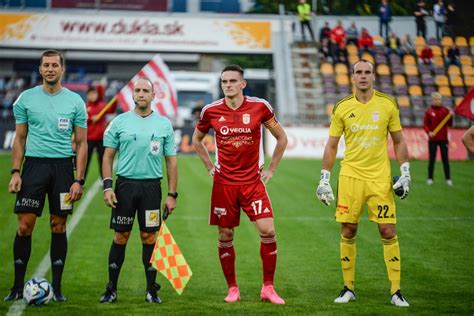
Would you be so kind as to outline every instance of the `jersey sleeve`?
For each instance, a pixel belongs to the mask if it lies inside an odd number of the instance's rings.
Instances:
[[[116,119],[112,120],[113,121],[109,124],[104,133],[103,144],[104,147],[118,148],[119,146],[119,142],[118,127],[119,123],[117,119],[118,117]]]
[[[76,100],[76,116],[75,114],[73,125],[76,126],[83,128],[87,128],[87,113],[85,104],[79,96]]]
[[[266,101],[264,101],[262,120],[264,122],[264,126],[268,129],[272,129],[273,128],[279,124],[277,119],[270,104]]]
[[[394,132],[402,130],[401,122],[400,120],[400,116],[398,108],[395,103],[391,108],[390,115],[389,124],[388,126],[389,132]]]
[[[342,118],[337,111],[334,111],[331,117],[331,121],[329,131],[329,136],[339,137],[343,135],[344,129],[344,125],[342,119]]]
[[[207,110],[203,110],[201,114],[200,120],[198,122],[196,126],[197,129],[201,132],[205,134],[207,134],[211,128],[210,116],[208,111]]]
[[[13,111],[15,119],[16,124],[23,124],[27,123],[27,116],[26,109],[23,102],[23,98],[24,94],[22,92],[13,105]]]
[[[163,152],[164,156],[175,156],[176,154],[176,148],[174,140],[174,132],[172,126],[170,122],[168,122],[169,124],[166,136],[164,141],[163,148]]]

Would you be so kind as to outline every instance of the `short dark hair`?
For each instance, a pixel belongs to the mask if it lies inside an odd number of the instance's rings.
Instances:
[[[60,60],[60,65],[63,67],[65,67],[65,61],[64,57],[62,53],[56,50],[47,50],[43,52],[40,59],[40,65],[42,65],[43,61],[43,59],[46,55],[47,57],[54,56],[59,56]]]
[[[243,78],[244,76],[244,70],[241,66],[234,64],[230,65],[229,65],[222,69],[221,74],[228,71],[235,71],[240,73]]]
[[[135,82],[135,83],[139,81],[137,80],[144,80],[149,82],[151,86],[151,91],[154,92],[154,85],[153,83],[149,78],[145,77],[138,77]]]
[[[359,59],[359,60],[352,64],[351,69],[351,73],[354,74],[355,66],[359,63],[363,62],[365,63],[369,63],[372,67],[372,73],[375,73],[375,67],[373,63],[368,60],[364,59]]]

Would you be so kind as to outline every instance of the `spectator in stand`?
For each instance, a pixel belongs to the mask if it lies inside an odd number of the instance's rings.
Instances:
[[[303,41],[306,41],[305,36],[305,27],[307,28],[310,34],[311,38],[313,42],[315,41],[314,34],[311,25],[311,14],[312,16],[311,8],[310,4],[306,3],[306,0],[299,0],[299,4],[297,6],[297,11],[300,23]]]
[[[401,38],[400,43],[400,56],[402,57],[407,54],[409,54],[413,55],[415,52],[414,46],[410,34],[406,33],[404,37]]]
[[[396,35],[395,33],[391,32],[389,38],[387,38],[385,44],[387,48],[387,51],[389,55],[393,53],[398,54],[400,53],[400,40]]]
[[[437,92],[433,92],[431,95],[432,99],[432,104],[426,111],[424,117],[424,129],[428,136],[429,140],[428,144],[429,146],[429,156],[428,175],[427,184],[432,186],[433,182],[434,166],[436,158],[437,148],[439,145],[445,176],[446,183],[449,187],[453,185],[450,174],[449,158],[448,153],[448,126],[452,125],[453,120],[452,116],[453,112],[442,105],[442,98],[441,94]],[[440,129],[435,135],[434,131],[446,117],[451,116],[445,124]]]
[[[431,65],[433,61],[433,53],[431,48],[429,45],[425,45],[420,54],[419,61],[420,65],[422,63],[426,65]]]
[[[359,33],[355,23],[355,21],[353,21],[346,31],[347,37],[347,44],[352,44],[357,45],[357,41],[359,36]]]
[[[339,57],[341,53],[345,48],[346,44],[346,33],[341,20],[338,20],[337,25],[332,29],[331,34],[331,40],[332,44],[334,47],[334,59],[339,61]]]
[[[383,33],[383,28],[385,28],[385,38],[386,40],[389,36],[390,27],[389,24],[391,22],[392,18],[392,13],[390,5],[388,4],[388,0],[382,0],[380,5],[379,8],[379,23],[380,21],[379,34],[380,36],[384,36]]]
[[[429,15],[428,11],[425,8],[425,3],[423,0],[419,0],[417,4],[414,12],[416,23],[417,30],[416,32],[417,36],[421,36],[426,39],[427,36],[426,25],[425,17]]]
[[[329,40],[331,36],[331,29],[328,22],[325,22],[324,27],[320,29],[319,40],[321,44],[325,38]]]
[[[452,37],[453,39],[456,35],[455,30],[455,24],[457,19],[456,14],[455,7],[453,3],[451,3],[447,6],[445,27],[446,35]]]
[[[103,140],[103,135],[107,125],[106,118],[105,119],[106,114],[114,113],[116,108],[116,103],[111,107],[101,116],[97,115],[102,111],[106,104],[103,100],[104,90],[102,86],[92,86],[88,88],[86,95],[86,107],[88,116],[87,123],[87,133],[88,157],[86,166],[85,177],[87,177],[88,170],[92,155],[95,149],[98,155],[99,169],[102,178],[102,162],[104,153]]]
[[[325,62],[329,62],[332,63],[332,55],[331,53],[329,40],[328,38],[324,38],[318,51],[320,59]]]
[[[446,9],[442,0],[438,0],[438,2],[434,5],[433,10],[433,17],[435,22],[436,30],[436,36],[438,41],[442,40],[441,39],[445,34],[446,11]]]
[[[373,37],[371,36],[366,28],[362,28],[362,33],[358,41],[359,53],[361,56],[364,51],[367,51],[373,55],[374,53],[374,44]]]
[[[447,54],[446,63],[448,63],[448,65],[455,65],[460,66],[460,53],[458,48],[454,45],[453,45],[447,50]]]

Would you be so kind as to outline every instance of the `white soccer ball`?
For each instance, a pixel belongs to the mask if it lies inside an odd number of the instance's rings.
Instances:
[[[43,305],[48,303],[52,299],[53,295],[53,290],[51,284],[47,280],[43,278],[36,277],[31,279],[25,284],[23,292],[23,297],[27,304],[32,305]]]

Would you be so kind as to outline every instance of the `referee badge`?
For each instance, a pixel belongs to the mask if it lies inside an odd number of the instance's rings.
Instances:
[[[150,143],[150,153],[153,155],[158,155],[160,152],[160,148],[161,144],[159,140],[152,140]]]
[[[160,225],[160,221],[159,210],[146,210],[145,213],[146,221],[145,226],[148,227],[157,227]]]
[[[67,131],[69,128],[70,119],[68,118],[63,118],[59,117],[57,123],[57,125],[58,131],[63,132]]]
[[[67,191],[67,193],[60,193],[60,210],[71,210],[73,205],[72,204],[70,195]]]

